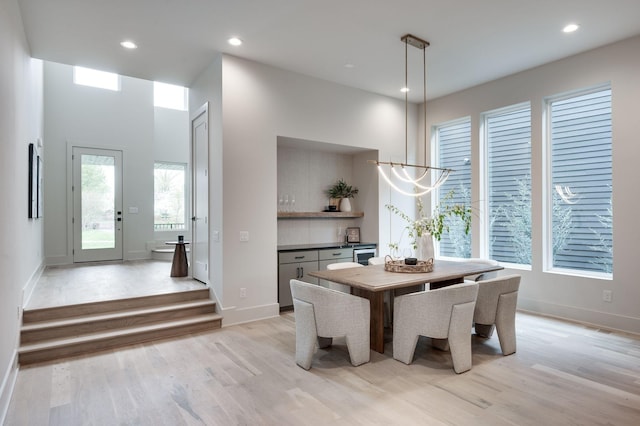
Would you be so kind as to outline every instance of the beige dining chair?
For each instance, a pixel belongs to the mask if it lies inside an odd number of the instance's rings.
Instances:
[[[384,265],[385,263],[385,258],[383,257],[372,257],[368,259],[368,264],[371,265]]]
[[[515,354],[516,346],[515,319],[518,293],[521,275],[510,275],[488,280],[479,281],[478,295],[473,318],[475,331],[477,335],[488,338],[492,336],[494,327],[497,331],[498,337],[503,355]]]
[[[302,368],[307,370],[311,368],[312,359],[317,347],[324,348],[330,346],[333,338],[344,336],[352,365],[357,366],[370,361],[370,306],[369,301],[363,298],[347,294],[297,280],[291,279],[290,284],[294,308],[296,335],[296,363]]]
[[[394,310],[393,351],[393,358],[408,365],[412,362],[419,336],[432,337],[434,346],[439,349],[450,350],[454,370],[457,374],[467,371],[472,367],[471,340],[471,331],[474,311],[478,289],[478,283],[462,283],[447,287],[399,296],[395,297]]]
[[[326,266],[327,270],[334,270],[351,268],[358,267],[365,267],[357,262],[340,262],[338,263],[333,263]],[[336,283],[329,281],[328,284],[328,288],[346,293],[351,293],[351,288],[346,285]]]
[[[498,271],[490,271],[492,272],[487,272],[464,277],[465,281],[478,281],[495,278],[498,276]],[[491,259],[479,258],[470,258],[468,259],[461,259],[464,261],[469,261],[478,263],[482,263],[486,264],[490,266],[498,266],[499,262],[495,260]]]

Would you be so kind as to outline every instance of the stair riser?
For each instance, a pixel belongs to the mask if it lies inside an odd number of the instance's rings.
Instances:
[[[217,329],[221,327],[221,319],[209,320],[199,323],[144,332],[119,336],[79,343],[51,349],[20,353],[18,360],[21,366],[42,362],[57,360],[62,358],[80,355],[141,343],[198,332]]]
[[[27,330],[23,330],[21,334],[21,344],[31,344],[48,340],[73,337],[89,334],[157,323],[195,316],[205,314],[215,313],[215,305],[212,301],[210,305],[180,308],[168,311],[150,312],[123,317],[104,319],[93,321],[89,320],[83,323],[43,329]]]
[[[67,319],[84,315],[93,315],[102,313],[115,312],[123,310],[167,305],[167,304],[205,299],[209,299],[209,288],[202,288],[204,289],[142,297],[82,304],[75,305],[31,310],[25,310],[23,313],[23,324],[27,324],[35,322]]]

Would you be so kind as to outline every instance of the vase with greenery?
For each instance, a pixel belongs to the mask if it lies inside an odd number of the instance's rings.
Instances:
[[[326,193],[330,199],[338,200],[337,202],[339,203],[341,211],[351,211],[349,199],[354,197],[359,192],[358,188],[347,184],[344,179],[340,179],[327,189]],[[343,204],[342,200],[347,200],[347,202]]]
[[[417,250],[426,237],[428,243],[432,243],[431,237],[440,242],[443,233],[449,231],[449,224],[447,219],[457,217],[462,221],[465,234],[469,233],[471,228],[472,212],[471,207],[461,204],[450,203],[454,196],[454,191],[452,190],[441,200],[440,204],[436,205],[430,216],[426,216],[424,205],[421,198],[417,198],[417,218],[414,219],[393,205],[387,203],[386,208],[393,213],[397,215],[407,222],[405,228],[411,241],[412,246],[414,250]],[[388,244],[392,250],[399,251],[399,243]]]

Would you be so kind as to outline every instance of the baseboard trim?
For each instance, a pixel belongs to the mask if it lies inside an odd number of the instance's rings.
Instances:
[[[17,379],[18,369],[18,355],[17,350],[14,350],[12,360],[5,372],[0,387],[0,424],[4,424],[9,407],[14,387]]]
[[[518,310],[524,311],[570,321],[577,322],[594,327],[610,330],[640,335],[640,318],[637,318],[597,311],[577,307],[555,304],[547,302],[519,297],[518,302]]]
[[[234,307],[224,308],[220,307],[218,312],[223,318],[223,327],[231,326],[266,319],[273,318],[279,316],[279,304],[276,303],[270,304],[248,307],[249,308],[238,308]]]
[[[22,296],[22,309],[26,306],[30,299],[37,283],[40,278],[41,277],[45,267],[45,263],[43,261],[39,266],[33,273],[30,278],[28,282],[23,289]]]

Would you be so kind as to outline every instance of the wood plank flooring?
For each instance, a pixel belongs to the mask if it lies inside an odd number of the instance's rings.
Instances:
[[[351,366],[344,341],[337,340],[332,348],[317,350],[310,372],[297,367],[294,360],[295,344],[294,313],[286,313],[277,318],[229,327],[188,337],[136,345],[123,349],[21,369],[5,425],[307,425],[322,424],[357,425],[640,425],[640,337],[608,332],[557,320],[521,313],[517,315],[518,352],[503,358],[496,335],[488,340],[473,336],[473,369],[459,376],[453,373],[450,354],[431,349],[426,339],[420,341],[413,364],[408,366],[392,359],[390,344],[385,354],[371,352],[371,362],[358,367]]]

